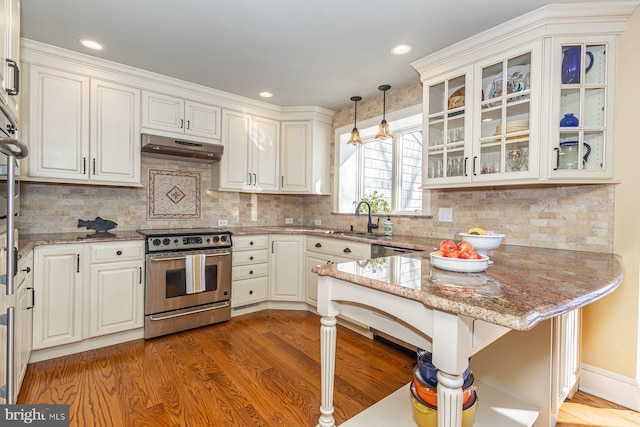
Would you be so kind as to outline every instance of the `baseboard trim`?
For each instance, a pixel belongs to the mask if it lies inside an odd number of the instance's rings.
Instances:
[[[640,384],[637,379],[631,378],[587,364],[582,363],[579,390],[636,411],[640,411]]]

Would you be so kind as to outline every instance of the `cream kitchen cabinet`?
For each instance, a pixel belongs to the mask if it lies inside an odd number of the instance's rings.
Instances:
[[[305,236],[287,235],[272,235],[270,238],[270,285],[269,300],[276,301],[286,301],[299,302],[304,301],[304,262]]]
[[[86,244],[67,244],[39,246],[34,249],[34,289],[35,293],[33,349],[37,350],[81,341],[88,338],[143,327],[144,263],[144,241],[118,241]]]
[[[190,140],[206,143],[219,143],[221,136],[221,109],[218,107],[179,98],[146,91],[142,91],[142,132],[157,134],[170,137],[178,137],[188,135]]]
[[[554,39],[551,47],[553,62],[551,77],[554,90],[549,118],[551,147],[547,151],[548,178],[552,180],[609,180],[613,178],[613,131],[611,125],[614,121],[614,82],[615,70],[614,63],[615,37],[593,36],[591,37],[566,37]]]
[[[90,265],[88,270],[89,278],[85,285],[85,299],[84,304],[87,320],[83,337],[88,338],[144,327],[144,242],[140,241],[124,242],[118,241],[101,243],[87,244],[85,248]]]
[[[83,271],[81,267],[81,260],[83,253],[83,244],[65,244],[63,245],[37,246],[34,250],[34,289],[35,295],[33,313],[33,350],[42,349],[59,345],[74,343],[82,340],[82,317]]]
[[[30,251],[19,260],[16,278],[17,306],[17,320],[15,329],[14,382],[15,380],[14,389],[15,393],[14,400],[18,396],[26,371],[32,349],[34,296],[35,296],[33,285],[33,251]]]
[[[269,295],[269,235],[254,235],[252,236],[237,236],[233,238],[232,279],[232,295],[231,302],[232,308],[242,307],[251,304],[255,304],[267,300]]]
[[[458,69],[424,82],[424,109],[429,113],[424,116],[425,144],[423,150],[425,154],[423,181],[425,187],[436,187],[460,184],[532,180],[538,180],[539,128],[529,123],[538,123],[539,103],[541,92],[541,42],[537,41]]]
[[[626,20],[636,6],[631,3],[617,3],[597,6],[589,10],[570,5],[541,8],[412,63],[421,76],[423,84],[423,125],[425,141],[423,148],[423,188],[435,188],[496,185],[552,183],[596,183],[613,179],[615,77],[616,37],[624,31]],[[571,120],[562,120],[572,113]]]
[[[329,176],[330,166],[329,162],[330,134],[331,125],[317,120],[303,120],[299,121],[281,121],[280,160],[280,191],[286,193],[311,194],[329,194]]]
[[[212,169],[214,181],[218,184],[219,190],[258,192],[277,192],[279,184],[278,173],[279,122],[273,120],[227,110],[223,110],[222,115],[223,128],[222,137],[222,143],[224,147],[224,154],[220,162],[216,163]]]
[[[10,115],[19,123],[19,108],[20,90],[19,86],[20,42],[20,18],[21,0],[0,0],[0,60],[2,64],[0,67],[0,97],[8,107]]]
[[[140,184],[140,141],[139,132],[140,90],[64,71],[31,65],[28,70],[29,77],[28,100],[28,138],[32,147],[27,162],[27,179],[62,182],[136,186]]]
[[[306,282],[305,302],[313,306],[317,306],[317,295],[318,277],[316,273],[311,271],[314,266],[325,264],[348,262],[356,260],[365,260],[371,258],[371,245],[362,243],[323,237],[307,236],[306,242],[305,263]]]

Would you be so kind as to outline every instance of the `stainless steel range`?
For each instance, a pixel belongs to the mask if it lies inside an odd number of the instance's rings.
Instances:
[[[224,321],[230,319],[231,309],[230,303],[231,293],[231,251],[232,245],[231,234],[228,230],[214,229],[154,229],[156,230],[137,230],[146,237],[146,278],[145,301],[145,338],[150,338]]]

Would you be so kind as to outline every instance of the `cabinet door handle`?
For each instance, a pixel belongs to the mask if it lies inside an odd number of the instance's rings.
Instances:
[[[29,310],[34,308],[35,304],[35,291],[33,287],[27,287],[26,289],[31,291],[31,305],[28,307],[26,308]]]
[[[253,294],[253,290],[250,290],[249,293],[251,296]]]
[[[557,147],[553,149],[556,151],[556,167],[553,169],[554,171],[559,169],[559,162],[560,158],[559,147],[558,149]]]
[[[272,254],[275,253],[274,249],[274,245],[275,241],[272,241],[272,249],[271,247],[272,251]]]
[[[142,284],[142,267],[139,267],[139,284]]]
[[[76,272],[79,273],[80,271],[80,256],[81,255],[77,254],[77,268]]]
[[[96,158],[93,158],[92,160],[92,164],[93,174],[95,177],[96,173]]]
[[[187,120],[187,129],[190,129],[190,120]]]
[[[87,161],[86,157],[83,157],[83,170],[82,174],[85,175],[86,173],[86,159]]]
[[[19,94],[19,89],[20,71],[17,63],[13,60],[6,58],[6,62],[8,66],[14,70],[13,88],[7,88],[6,90],[7,94],[11,96],[15,96]]]
[[[346,253],[350,253],[352,252],[348,247],[344,249],[343,252]]]
[[[284,176],[281,176],[281,187],[284,188]]]
[[[467,176],[468,176],[467,169],[467,165],[468,157],[465,157],[464,160],[464,175]]]
[[[30,273],[31,270],[30,267],[26,267],[26,268],[22,270],[23,272]]]
[[[184,125],[184,119],[181,119],[181,121],[180,128],[183,129]]]
[[[319,242],[315,244],[315,247],[318,248],[322,247],[321,242],[320,244]]]
[[[473,175],[475,176],[477,175],[476,170],[476,164],[477,156],[474,156],[473,159],[472,167],[473,171]]]

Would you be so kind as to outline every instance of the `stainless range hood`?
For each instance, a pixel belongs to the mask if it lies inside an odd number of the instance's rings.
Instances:
[[[224,147],[218,144],[211,144],[195,142],[148,134],[142,134],[142,153],[147,156],[154,157],[204,163],[214,163],[220,161]]]

